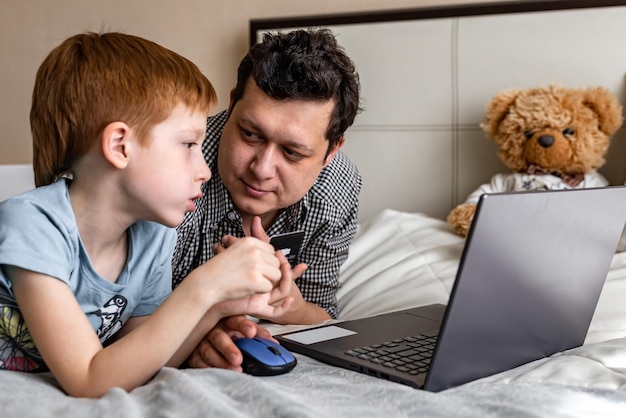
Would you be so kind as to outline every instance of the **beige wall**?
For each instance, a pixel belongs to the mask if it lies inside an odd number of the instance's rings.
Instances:
[[[121,31],[148,38],[178,52],[195,62],[214,84],[219,96],[219,108],[227,106],[228,94],[234,81],[237,64],[246,51],[248,43],[248,25],[250,19],[404,8],[438,5],[488,2],[483,0],[294,0],[124,0],[0,0],[0,104],[0,164],[31,162],[30,131],[28,117],[34,76],[39,65],[49,51],[67,37],[78,32],[103,29]]]

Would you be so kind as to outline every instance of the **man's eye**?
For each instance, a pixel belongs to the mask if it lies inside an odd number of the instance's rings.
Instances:
[[[243,136],[247,138],[248,139],[257,139],[258,137],[259,136],[252,132],[242,128],[241,131]]]
[[[296,152],[288,148],[284,148],[284,151],[288,158],[294,161],[297,161],[302,159],[303,157],[304,159],[303,155]]]

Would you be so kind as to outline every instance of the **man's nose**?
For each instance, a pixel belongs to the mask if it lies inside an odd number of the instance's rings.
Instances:
[[[252,162],[251,166],[251,170],[260,178],[266,178],[274,176],[275,168],[276,164],[275,164],[277,156],[276,157],[277,150],[273,147],[265,147],[262,151],[258,152]]]

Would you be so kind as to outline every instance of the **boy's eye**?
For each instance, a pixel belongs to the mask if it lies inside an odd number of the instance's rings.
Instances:
[[[188,141],[190,142],[185,142],[184,145],[185,146],[189,149],[191,149],[197,146],[200,146],[201,144],[201,142],[197,141]]]

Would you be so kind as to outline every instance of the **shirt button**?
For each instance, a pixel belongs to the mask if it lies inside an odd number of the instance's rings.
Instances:
[[[237,219],[237,215],[232,211],[228,212],[227,216],[230,221],[235,221]]]

